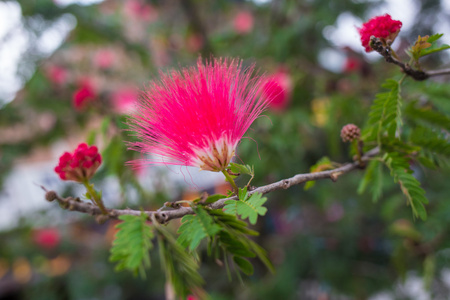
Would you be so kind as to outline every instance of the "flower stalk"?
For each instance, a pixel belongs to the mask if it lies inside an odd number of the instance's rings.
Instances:
[[[83,183],[83,184],[86,188],[87,191],[86,196],[96,204],[100,209],[103,215],[108,215],[108,212],[99,194],[95,189],[93,184],[90,184],[88,180],[84,180]]]
[[[222,172],[224,175],[226,179],[226,181],[230,183],[232,187],[235,194],[238,195],[238,188],[234,180],[230,174],[229,174],[227,170],[222,170]]]

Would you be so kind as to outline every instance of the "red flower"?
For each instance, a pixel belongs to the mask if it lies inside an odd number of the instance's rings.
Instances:
[[[362,25],[358,30],[361,37],[362,46],[365,47],[365,51],[368,52],[373,51],[369,44],[371,36],[374,36],[378,38],[386,45],[386,43],[389,39],[392,43],[398,34],[402,26],[402,21],[393,20],[389,14],[384,14],[386,15],[374,17],[367,22]]]
[[[83,182],[90,179],[94,174],[100,165],[102,161],[101,157],[96,146],[89,146],[85,143],[81,143],[74,152],[73,154],[66,152],[60,157],[58,166],[56,166],[54,170],[59,175],[62,180],[71,180],[79,182]]]
[[[48,249],[51,249],[55,247],[59,244],[61,238],[58,230],[54,228],[46,228],[48,229],[43,229],[35,231],[33,235],[34,242],[41,247]]]
[[[77,110],[81,110],[85,108],[88,102],[96,98],[96,93],[92,85],[87,81],[83,81],[78,89],[74,92],[73,97],[73,105]]]

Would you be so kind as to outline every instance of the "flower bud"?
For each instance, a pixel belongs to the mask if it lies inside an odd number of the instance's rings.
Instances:
[[[96,146],[89,146],[82,142],[73,153],[65,152],[60,158],[58,166],[55,167],[55,172],[59,175],[62,180],[71,180],[81,182],[88,180],[92,177],[100,165],[102,161],[101,157]]]
[[[345,142],[351,142],[356,139],[357,140],[359,140],[360,136],[360,130],[357,125],[352,124],[348,124],[344,126],[341,131],[341,137],[344,143]]]

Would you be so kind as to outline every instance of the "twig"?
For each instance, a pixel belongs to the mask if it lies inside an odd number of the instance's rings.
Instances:
[[[341,175],[360,168],[360,164],[357,160],[356,162],[348,163],[336,169],[325,171],[312,173],[298,174],[290,178],[284,179],[280,181],[259,187],[249,192],[249,194],[258,193],[265,194],[276,190],[287,189],[291,187],[305,182],[328,178],[335,182]],[[193,208],[188,207],[180,207],[172,210],[162,211],[144,211],[128,209],[106,209],[107,214],[103,217],[115,219],[122,215],[133,215],[138,216],[144,213],[151,219],[152,215],[161,223],[166,223],[170,220],[180,218],[189,214],[194,214]],[[69,197],[67,198],[62,198],[53,191],[48,191],[45,187],[41,186],[46,193],[46,200],[51,201],[56,200],[62,208],[92,215],[102,215],[102,211],[99,207],[87,202],[82,201],[78,198]],[[237,196],[221,199],[208,206],[213,209],[220,209],[224,207],[227,200],[236,200]],[[378,147],[367,152],[361,159],[364,162],[380,153]]]
[[[450,75],[450,68],[446,68],[448,69],[437,70],[427,71],[428,76],[435,76],[446,75]]]
[[[382,41],[378,38],[372,36],[370,46],[371,44],[372,49],[379,53],[384,57],[386,62],[391,63],[397,65],[402,69],[404,73],[412,77],[414,80],[421,81],[428,79],[430,76],[429,74],[423,71],[414,69],[408,64],[403,63],[392,56],[391,50],[389,46],[385,46]]]

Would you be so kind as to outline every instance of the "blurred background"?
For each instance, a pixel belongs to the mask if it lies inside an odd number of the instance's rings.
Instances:
[[[102,191],[107,207],[157,209],[166,201],[194,198],[202,191],[223,192],[226,187],[221,176],[194,169],[155,167],[132,170],[124,164],[138,156],[126,149],[126,114],[132,110],[140,90],[162,70],[193,65],[199,57],[240,57],[245,65],[256,64],[260,72],[270,76],[284,90],[270,89],[265,93],[277,95],[265,118],[257,119],[238,148],[239,160],[255,166],[256,177],[252,184],[260,185],[308,171],[323,155],[338,163],[351,160],[348,147],[340,141],[340,129],[349,122],[363,127],[370,105],[385,78],[402,76],[395,66],[384,64],[375,53],[366,54],[359,41],[357,27],[372,16],[387,13],[404,24],[394,48],[405,61],[405,49],[420,35],[444,33],[444,42],[450,43],[450,0],[335,1],[323,0],[215,0],[83,0],[0,1],[0,299],[164,299],[164,276],[159,266],[157,250],[152,252],[153,265],[144,279],[113,271],[114,265],[107,261],[117,222],[111,221],[98,225],[92,217],[61,210],[56,203],[46,203],[41,185],[65,195],[80,196],[84,191],[78,184],[60,181],[53,169],[63,151],[73,151],[80,142],[98,145],[104,161],[94,181]],[[229,282],[223,268],[206,259],[200,270],[207,282],[205,287],[213,299],[450,299],[450,206],[449,165],[444,162],[438,171],[415,167],[415,174],[427,192],[429,219],[425,222],[414,220],[399,189],[385,169],[383,198],[375,203],[370,194],[357,194],[361,171],[343,176],[335,183],[324,181],[307,190],[300,186],[269,194],[268,212],[255,227],[262,234],[256,239],[268,252],[278,272],[271,274],[255,260],[256,272],[241,285],[238,280]],[[430,103],[441,112],[450,113],[449,78],[442,77],[418,84],[406,80],[402,96],[410,103]],[[450,67],[450,56],[446,52],[423,60],[425,69]],[[171,222],[174,232],[178,223]]]

